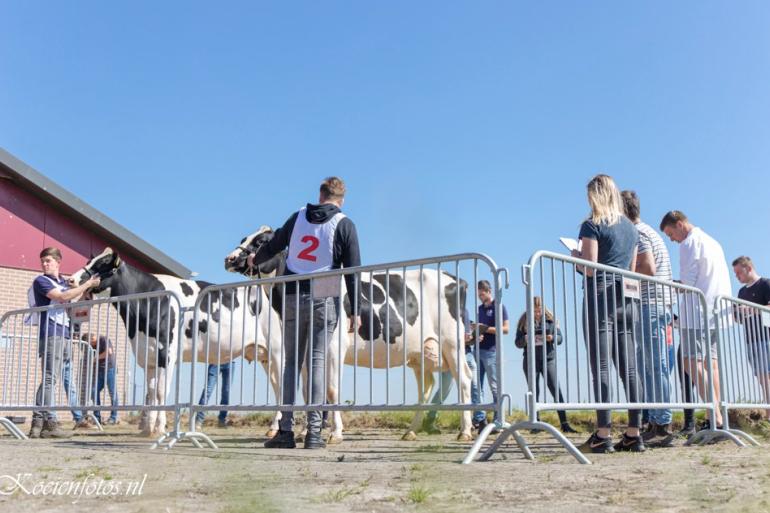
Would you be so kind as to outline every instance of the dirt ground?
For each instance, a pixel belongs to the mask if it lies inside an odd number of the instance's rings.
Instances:
[[[23,492],[9,477],[0,477],[0,492],[11,495],[0,495],[0,512],[96,511],[105,512],[281,512],[285,511],[362,512],[421,511],[430,512],[490,511],[567,512],[632,511],[736,511],[755,512],[770,511],[770,451],[767,447],[738,449],[729,442],[708,446],[649,450],[643,454],[593,455],[594,465],[580,465],[545,435],[531,435],[537,461],[526,461],[514,445],[508,445],[489,462],[460,465],[470,445],[455,442],[453,434],[423,435],[417,443],[400,441],[401,430],[350,429],[343,444],[323,450],[267,450],[262,447],[264,429],[244,428],[206,428],[221,450],[197,449],[184,442],[170,451],[150,450],[148,440],[135,435],[135,427],[124,423],[101,433],[92,431],[63,441],[37,440],[19,442],[4,434],[0,439],[0,476],[12,476],[34,495]],[[60,496],[45,494],[45,483],[82,482],[112,486],[78,496],[66,491]],[[107,495],[125,490],[128,482],[144,480],[138,495]],[[574,439],[581,442],[588,434],[582,433]]]

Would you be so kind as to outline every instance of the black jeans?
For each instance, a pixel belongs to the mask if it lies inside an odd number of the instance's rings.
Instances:
[[[634,315],[635,306],[630,298],[623,298],[623,288],[622,281],[609,279],[603,284],[601,280],[594,284],[594,278],[589,277],[585,288],[586,298],[583,317],[584,333],[593,380],[594,395],[596,402],[613,402],[610,393],[610,356],[618,370],[625,389],[627,400],[636,403],[642,395],[636,364],[636,353],[633,335],[634,331],[634,319],[639,320],[639,315]],[[597,410],[597,428],[611,428],[611,410]],[[640,427],[640,410],[629,410],[629,427]]]
[[[543,363],[543,350],[541,346],[536,347],[535,362],[535,373],[536,397],[540,398],[540,376],[543,376],[547,386],[552,395],[557,402],[561,403],[565,402],[562,392],[558,384],[558,378],[556,370],[556,353],[552,344],[549,344],[548,349],[545,355],[545,373]],[[529,380],[528,365],[528,353],[525,348],[523,358],[523,371],[527,380]],[[564,410],[556,410],[561,424],[567,423],[566,414]]]

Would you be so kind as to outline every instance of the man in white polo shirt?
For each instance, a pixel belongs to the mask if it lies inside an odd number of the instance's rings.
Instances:
[[[707,311],[703,312],[699,301],[691,296],[685,296],[685,300],[680,302],[680,320],[683,339],[681,343],[682,357],[691,377],[696,380],[701,397],[707,401],[707,376],[704,366],[704,360],[710,356],[715,398],[717,404],[720,399],[720,384],[717,357],[715,319],[712,311],[715,299],[720,295],[731,296],[732,292],[728,266],[721,245],[714,239],[699,228],[692,225],[685,214],[680,211],[675,210],[667,213],[661,221],[660,228],[671,240],[680,244],[680,278],[682,283],[700,289],[705,295]],[[722,427],[722,413],[717,407],[716,412],[717,429]],[[704,316],[708,321],[708,333],[703,332]]]

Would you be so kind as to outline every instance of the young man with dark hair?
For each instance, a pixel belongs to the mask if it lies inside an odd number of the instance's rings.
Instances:
[[[642,312],[640,321],[636,326],[641,335],[637,348],[637,364],[641,377],[644,381],[644,401],[663,403],[670,402],[670,390],[668,356],[666,337],[666,327],[671,321],[671,292],[655,284],[643,283],[641,289]],[[662,238],[653,228],[640,220],[640,202],[635,192],[627,190],[621,193],[625,215],[636,228],[639,234],[635,272],[669,281],[672,277],[669,253]],[[669,408],[643,410],[642,422],[648,422],[647,429],[641,434],[646,444],[662,446],[670,446],[674,438],[671,428],[672,414]]]
[[[301,275],[360,265],[360,251],[355,224],[341,211],[346,190],[344,182],[339,177],[328,177],[321,183],[318,204],[308,204],[290,217],[269,242],[248,258],[249,266],[256,266],[268,260],[288,247],[285,275]],[[326,343],[331,340],[338,321],[338,310],[341,306],[336,297],[312,298],[309,279],[286,283],[284,322],[284,362],[281,403],[287,406],[295,403],[296,381],[304,363],[309,343],[312,353],[307,357],[311,364],[308,370],[310,383],[309,402],[313,404],[324,404],[326,395],[325,377]],[[293,410],[283,412],[278,433],[264,444],[268,448],[294,448]],[[325,444],[321,438],[322,416],[320,410],[307,411],[308,429],[304,444],[305,449],[324,448]],[[344,276],[351,305],[359,302],[355,295],[355,274]]]
[[[64,360],[70,359],[70,320],[67,311],[63,308],[43,311],[39,315],[39,330],[38,355],[41,361],[42,379],[36,394],[36,406],[49,406],[54,404],[56,376],[62,373]],[[66,280],[59,274],[62,257],[59,248],[49,247],[41,251],[40,258],[43,274],[35,279],[32,286],[36,307],[54,304],[64,304],[81,297],[84,292],[100,283],[99,277],[93,277],[78,287],[70,289]],[[37,410],[33,412],[30,438],[61,438],[70,436],[59,428],[55,411]]]
[[[713,305],[717,296],[721,295],[728,296],[732,295],[728,268],[722,247],[716,240],[697,227],[692,225],[687,217],[683,212],[675,210],[666,213],[661,222],[660,228],[671,240],[680,244],[680,278],[682,283],[699,289],[704,293],[707,305]],[[685,295],[684,300],[680,302],[680,323],[683,328],[680,347],[684,366],[691,379],[695,379],[701,396],[705,400],[709,400],[707,391],[708,377],[704,367],[704,361],[710,353],[715,401],[719,404],[720,396],[719,365],[717,360],[716,333],[714,318],[709,311],[702,312],[700,302],[693,295]],[[716,428],[722,428],[722,417],[720,408],[716,408]],[[703,319],[708,319],[708,331],[703,331]]]
[[[491,286],[487,280],[480,280],[477,285],[477,294],[481,303],[478,307],[477,319],[479,323],[486,326],[482,332],[480,329],[478,363],[479,378],[478,382],[480,402],[483,402],[483,388],[485,374],[489,377],[489,385],[495,404],[498,399],[497,362],[496,344],[497,340],[496,323],[496,305]],[[509,334],[509,317],[506,307],[502,305],[502,323],[503,334]],[[483,428],[482,424],[486,424],[486,415],[481,411],[482,418],[478,416],[479,412],[475,412],[473,422],[480,432]],[[502,427],[504,420],[497,417],[497,409],[493,420],[497,431]]]
[[[738,311],[737,318],[744,324],[746,339],[748,360],[752,367],[754,374],[761,386],[765,402],[770,402],[770,326],[763,322],[761,313],[755,310],[741,307]],[[746,256],[740,256],[732,262],[735,275],[739,282],[743,284],[738,293],[738,298],[747,301],[763,306],[770,306],[770,279],[764,278],[759,275],[751,259]],[[766,410],[766,418],[770,420],[770,410]]]

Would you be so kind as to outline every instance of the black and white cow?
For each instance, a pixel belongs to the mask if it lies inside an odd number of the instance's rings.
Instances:
[[[428,403],[434,386],[434,371],[451,370],[459,385],[461,402],[469,404],[471,374],[464,357],[462,337],[465,331],[458,313],[464,311],[467,289],[466,282],[434,269],[417,270],[362,273],[360,283],[363,299],[358,312],[361,321],[356,334],[348,333],[348,319],[352,313],[349,297],[345,292],[345,306],[328,350],[327,373],[330,377],[327,399],[332,405],[339,401],[339,384],[336,377],[341,375],[341,363],[382,369],[407,365],[415,374],[420,402]],[[272,237],[272,229],[263,225],[257,232],[248,236],[225,260],[225,267],[228,271],[251,275],[247,262],[247,256]],[[471,440],[471,411],[463,411],[459,440]],[[342,441],[342,422],[340,412],[334,412],[333,429],[329,442]],[[403,439],[414,439],[421,424],[423,414],[419,410]],[[421,312],[419,295],[421,285],[423,303]],[[441,353],[439,359],[439,339],[441,343]],[[461,357],[458,362],[458,344]]]
[[[182,313],[182,323],[177,322],[181,315],[176,301],[169,301],[168,296],[150,301],[117,302],[116,306],[126,329],[137,364],[144,369],[147,391],[146,406],[164,405],[171,392],[173,370],[177,363],[178,344],[182,343],[181,354],[183,362],[227,362],[242,355],[249,361],[259,359],[266,367],[268,354],[272,355],[272,367],[280,366],[280,334],[272,333],[268,339],[267,328],[272,321],[274,326],[280,323],[275,311],[257,298],[258,291],[252,288],[238,294],[211,294],[200,303],[198,330],[201,334],[196,349],[197,355],[193,355],[193,308],[201,291],[212,284],[206,282],[180,279],[172,276],[148,274],[127,264],[109,247],[92,259],[69,279],[72,284],[81,284],[91,276],[102,276],[100,285],[90,292],[98,293],[109,289],[109,297],[116,297],[155,291],[170,291],[176,294],[183,309],[190,308]],[[166,432],[166,411],[150,410],[142,433],[149,435]],[[277,394],[279,384],[276,380],[272,384]],[[274,265],[269,261],[265,266]]]

